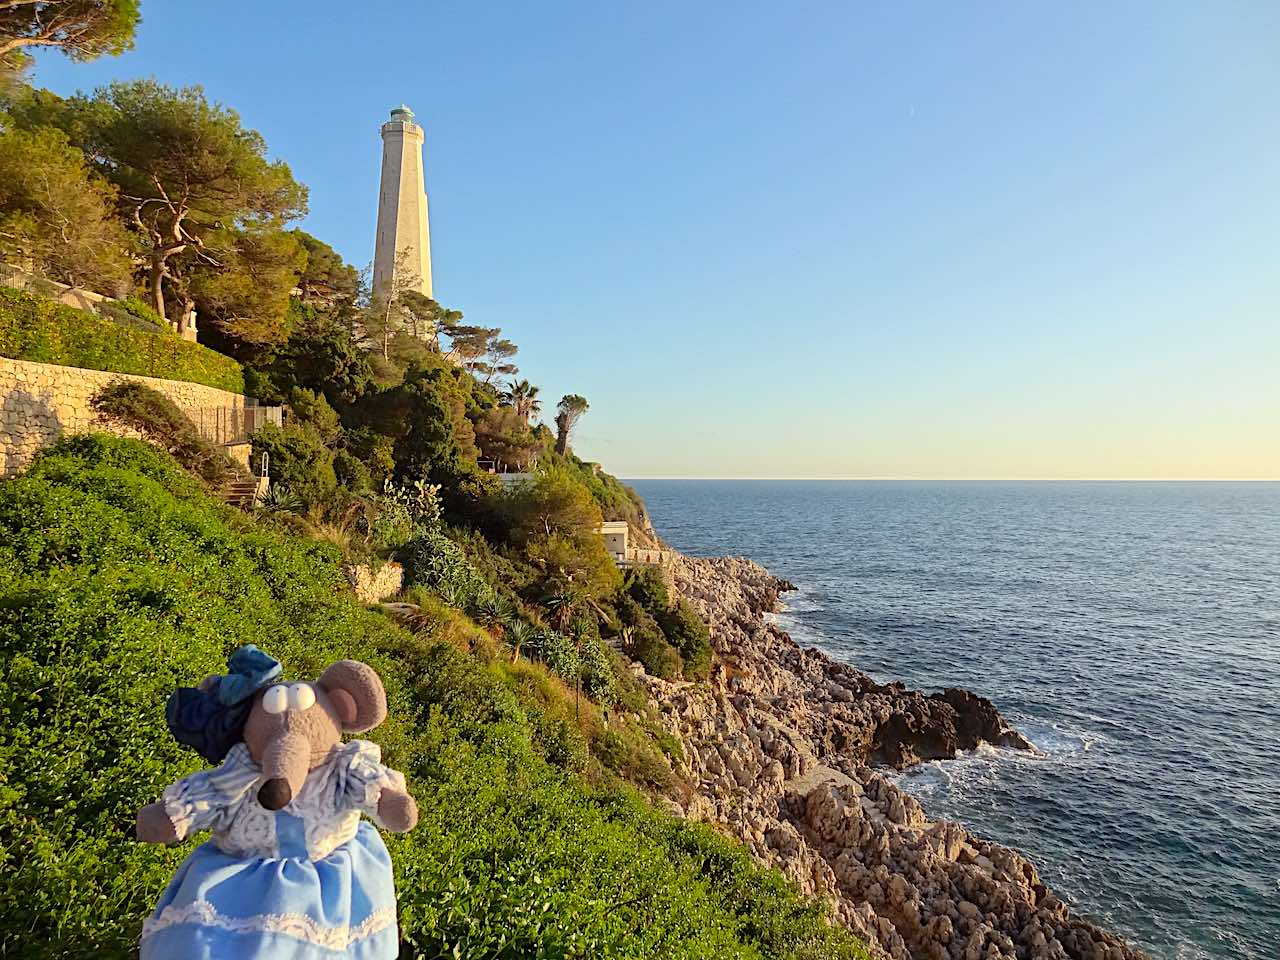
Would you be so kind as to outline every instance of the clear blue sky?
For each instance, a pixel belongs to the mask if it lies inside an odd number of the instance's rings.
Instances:
[[[306,227],[360,266],[372,259],[381,123],[391,106],[407,101],[425,125],[436,297],[476,322],[500,326],[521,345],[521,367],[551,401],[572,390],[591,400],[576,449],[622,476],[1280,477],[1280,3],[708,3],[142,2],[144,21],[134,53],[81,66],[43,54],[35,81],[65,94],[128,76],[199,85],[240,114],[311,189]]]

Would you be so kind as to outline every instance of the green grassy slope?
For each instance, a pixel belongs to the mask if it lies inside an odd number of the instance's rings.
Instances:
[[[374,665],[386,680],[392,719],[368,736],[382,744],[387,762],[405,771],[423,814],[415,832],[389,841],[398,876],[405,958],[630,957],[856,958],[866,954],[850,935],[827,925],[818,906],[801,898],[779,874],[756,867],[737,844],[656,811],[632,789],[593,786],[563,766],[564,733],[522,689],[517,672],[473,655],[446,630],[410,633],[357,603],[345,586],[333,548],[267,528],[213,500],[168,457],[138,442],[91,435],[63,441],[18,479],[0,482],[0,957],[132,957],[143,919],[191,843],[168,850],[136,843],[131,835],[134,811],[202,761],[173,742],[163,723],[163,704],[173,688],[222,670],[229,650],[253,642],[284,660],[287,677],[311,678],[332,660],[352,656]]]

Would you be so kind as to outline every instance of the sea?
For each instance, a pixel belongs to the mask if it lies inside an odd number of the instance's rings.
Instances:
[[[778,621],[799,644],[820,649],[881,681],[897,679],[925,691],[960,685],[990,698],[1042,753],[983,748],[954,760],[928,763],[894,776],[934,816],[946,817],[1030,857],[1047,883],[1080,912],[1161,958],[1255,960],[1280,959],[1280,483],[745,481],[635,480],[662,538],[693,556],[745,555],[796,584]]]

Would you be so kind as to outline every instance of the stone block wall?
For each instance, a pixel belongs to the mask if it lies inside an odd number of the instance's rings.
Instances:
[[[255,399],[200,384],[0,358],[0,476],[11,476],[24,468],[38,450],[56,441],[63,434],[94,429],[135,436],[131,431],[99,421],[88,400],[102,387],[120,380],[136,380],[168,396],[197,426],[206,439],[222,444],[247,441],[248,409],[256,407]]]
[[[387,562],[375,570],[366,564],[348,565],[343,569],[357,596],[363,603],[372,604],[399,593],[403,587],[404,573],[402,565],[395,562]]]

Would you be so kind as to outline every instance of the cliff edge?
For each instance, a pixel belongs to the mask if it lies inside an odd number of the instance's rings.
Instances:
[[[928,695],[894,684],[883,685],[813,649],[802,649],[767,617],[788,585],[752,561],[740,558],[695,559],[674,555],[669,562],[675,585],[707,621],[717,659],[709,683],[675,683],[644,677],[669,729],[682,741],[692,787],[679,802],[685,816],[722,824],[764,862],[777,866],[808,892],[831,900],[837,917],[893,960],[981,960],[1045,958],[1087,960],[1128,960],[1146,957],[1118,937],[1077,916],[1041,882],[1034,866],[1016,851],[982,840],[954,821],[929,821],[919,803],[872,767],[904,767],[925,760],[952,757],[983,742],[1023,749],[1034,747],[1005,724],[992,702],[959,688]]]

